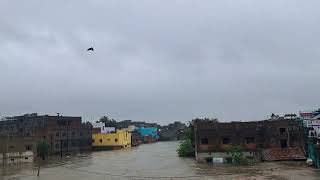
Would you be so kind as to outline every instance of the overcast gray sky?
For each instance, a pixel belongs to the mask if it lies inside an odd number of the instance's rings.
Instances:
[[[240,120],[257,120],[265,118],[273,112],[280,114],[312,109],[319,107],[320,77],[320,22],[320,1],[270,0],[200,0],[163,0],[159,1],[141,0],[137,1],[127,0],[67,0],[56,0],[52,1],[34,0],[23,1],[13,0],[0,0],[0,116],[17,115],[32,112],[45,114],[82,115],[86,121],[106,114],[118,120],[128,119],[139,120],[164,124],[177,120],[186,121],[196,117],[216,117],[223,121]],[[95,48],[94,52],[85,51],[90,46]]]

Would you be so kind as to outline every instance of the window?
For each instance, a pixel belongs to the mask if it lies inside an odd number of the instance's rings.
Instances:
[[[75,147],[76,145],[74,141],[72,141],[72,147]]]
[[[201,139],[201,144],[208,144],[208,138],[206,137],[202,138]]]
[[[82,134],[84,133],[80,132],[80,136],[84,135]]]
[[[28,157],[25,157],[25,160],[28,160]]]
[[[102,139],[100,139],[100,143],[102,143]]]
[[[213,159],[214,158],[209,157],[211,158],[205,158],[207,163],[212,163]]]
[[[31,151],[32,149],[32,145],[26,145],[25,148],[27,151]]]
[[[95,139],[92,139],[92,143],[96,142],[95,141]]]
[[[10,149],[14,149],[14,146],[10,146]]]
[[[281,142],[281,148],[287,148],[288,147],[287,144],[287,139],[282,139],[284,140],[281,140],[280,144]]]
[[[264,147],[263,144],[259,144],[258,146],[259,148],[263,148]]]
[[[59,137],[59,132],[56,132],[56,136]]]
[[[286,128],[280,128],[279,130],[281,135],[284,135],[286,132]]]
[[[56,149],[59,149],[60,145],[59,143],[56,143],[55,146]]]
[[[255,139],[254,137],[248,137],[244,138],[246,139],[246,144],[253,144]]]
[[[63,132],[63,136],[66,136],[66,132]]]
[[[107,140],[110,141],[110,139]]]
[[[223,144],[230,144],[230,139],[228,138],[223,138],[222,141]]]
[[[115,139],[115,142],[118,142],[118,139]]]

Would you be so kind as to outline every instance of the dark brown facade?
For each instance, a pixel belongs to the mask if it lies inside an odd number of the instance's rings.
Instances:
[[[50,145],[50,151],[52,154],[56,154],[78,152],[83,152],[91,149],[92,124],[88,123],[82,123],[81,117],[59,116],[47,116],[49,115],[39,116],[35,113],[21,116],[10,117],[3,121],[0,121],[0,135],[2,138],[9,136],[11,140],[10,143],[19,143],[18,141],[14,142],[14,137],[29,139],[33,139],[34,141],[38,141],[40,139],[46,139]],[[32,150],[35,151],[35,143],[32,143]],[[0,144],[0,146],[4,146],[4,144]]]
[[[142,144],[142,139],[140,135],[137,131],[133,131],[131,135],[131,139],[132,143],[131,141],[132,146],[137,146],[141,144]]]
[[[280,118],[276,120],[269,120],[250,122],[237,122],[223,123],[208,121],[194,121],[196,154],[202,153],[223,152],[230,146],[242,146],[247,152],[253,153],[258,151],[261,152],[267,149],[278,149],[279,155],[282,148],[283,149],[294,149],[298,148],[299,152],[303,152],[305,146],[304,131],[294,119],[288,119]]]

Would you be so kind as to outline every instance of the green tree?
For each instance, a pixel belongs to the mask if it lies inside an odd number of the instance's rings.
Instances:
[[[194,131],[194,127],[192,122],[190,122],[188,127],[186,135],[186,139],[182,141],[177,150],[179,156],[182,157],[194,157],[195,155],[195,140]]]
[[[106,127],[115,127],[116,129],[118,128],[118,124],[117,121],[111,118],[111,120],[108,116],[104,116],[102,117],[97,121],[95,122],[100,123],[104,123]]]
[[[182,141],[177,151],[179,156],[182,157],[194,157],[194,152],[195,154],[194,147],[192,145],[190,140],[189,139],[185,139],[187,140]]]
[[[49,143],[45,140],[44,139],[39,141],[38,141],[37,145],[37,149],[38,165],[38,169],[37,176],[41,175],[40,174],[40,169],[41,161],[44,161],[48,155],[49,151]]]
[[[243,151],[244,153],[244,148],[240,146],[232,146],[232,145],[228,147],[227,146],[226,151],[227,153],[231,154],[233,163],[237,165],[250,165],[254,163],[256,162],[252,159],[249,159],[244,156]]]

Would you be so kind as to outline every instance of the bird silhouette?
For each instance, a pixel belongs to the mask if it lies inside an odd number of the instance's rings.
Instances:
[[[91,47],[86,50],[88,51],[94,51],[93,47]]]

